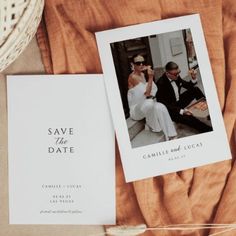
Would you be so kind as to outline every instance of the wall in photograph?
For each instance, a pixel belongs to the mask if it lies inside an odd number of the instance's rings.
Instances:
[[[183,36],[182,31],[176,31],[172,32],[158,35],[152,36],[149,37],[150,50],[152,55],[153,64],[154,68],[164,68],[167,62],[172,61],[176,62],[181,70],[181,77],[183,78],[188,75],[188,67],[187,54],[184,40]],[[182,50],[181,49],[182,52],[176,55],[173,55],[173,48],[171,48],[171,40],[173,40],[174,39],[179,39],[176,41],[180,41]]]

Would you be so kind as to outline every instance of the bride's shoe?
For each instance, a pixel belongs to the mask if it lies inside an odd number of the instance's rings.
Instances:
[[[171,137],[169,137],[169,140],[174,140],[178,139],[178,135]]]
[[[152,131],[150,127],[145,123],[145,130],[148,131]]]
[[[151,128],[151,127],[146,124],[145,125],[145,130],[147,131],[156,132],[154,133],[158,132],[157,133],[160,131],[156,131]]]

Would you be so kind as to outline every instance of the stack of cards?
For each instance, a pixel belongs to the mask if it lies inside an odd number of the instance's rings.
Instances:
[[[126,180],[128,182],[191,168],[231,158],[229,146],[218,100],[199,15],[192,15],[121,28],[95,33],[104,74],[100,75],[55,75],[33,76],[8,76],[8,119],[9,153],[9,185],[10,223],[15,224],[115,224],[115,169],[114,130],[117,138]]]

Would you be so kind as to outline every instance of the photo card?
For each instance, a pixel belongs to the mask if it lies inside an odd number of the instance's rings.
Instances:
[[[128,182],[179,171],[229,159],[231,155],[218,98],[205,41],[200,18],[198,14],[162,20],[109,30],[95,33],[104,75],[107,94],[124,170],[126,181]]]

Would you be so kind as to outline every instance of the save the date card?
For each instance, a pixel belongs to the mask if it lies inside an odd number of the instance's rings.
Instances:
[[[115,224],[115,156],[114,133],[110,116],[102,75],[49,75],[27,76],[8,76],[7,82],[8,102],[9,172],[9,198],[10,224]]]

